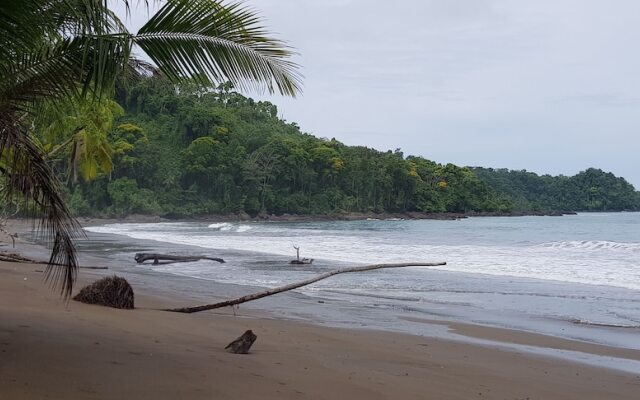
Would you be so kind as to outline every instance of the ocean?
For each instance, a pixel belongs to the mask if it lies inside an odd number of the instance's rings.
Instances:
[[[94,255],[115,258],[125,270],[194,278],[201,283],[197,292],[206,297],[207,283],[248,286],[253,290],[287,284],[336,268],[361,264],[447,261],[446,266],[400,268],[334,276],[262,305],[286,317],[308,319],[333,325],[395,330],[423,334],[424,324],[414,323],[412,319],[455,321],[526,330],[575,339],[632,348],[640,348],[637,335],[640,330],[640,213],[584,213],[559,217],[478,217],[451,221],[429,220],[383,220],[304,222],[240,222],[236,223],[207,221],[146,223],[119,223],[88,227],[89,241],[83,248]],[[187,263],[137,266],[133,260],[133,253],[144,250],[188,254],[200,254],[225,258],[225,264],[202,261]],[[294,246],[299,246],[302,257],[315,259],[311,265],[289,265],[295,254]]]

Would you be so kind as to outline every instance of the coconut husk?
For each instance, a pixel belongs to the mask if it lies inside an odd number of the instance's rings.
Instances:
[[[132,288],[128,282],[123,278],[114,275],[114,276],[103,278],[81,289],[79,293],[72,299],[89,304],[94,304],[121,309],[134,309],[134,293]]]

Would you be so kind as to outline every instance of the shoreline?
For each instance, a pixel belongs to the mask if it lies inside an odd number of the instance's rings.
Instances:
[[[395,213],[390,212],[378,213],[355,213],[295,215],[291,214],[276,215],[272,214],[253,216],[246,214],[211,214],[186,217],[170,217],[155,215],[134,214],[118,217],[89,217],[81,216],[76,219],[83,225],[88,224],[92,225],[117,222],[122,223],[167,222],[177,222],[200,221],[205,220],[215,222],[314,222],[384,220],[390,221],[405,220],[455,220],[478,217],[513,217],[536,216],[556,216],[575,215],[579,212],[567,211],[531,211],[529,212],[484,212],[450,213],[403,212]],[[621,210],[612,212],[635,212]]]
[[[423,330],[400,322],[405,321],[436,318],[439,322],[485,326],[500,329],[509,329],[548,336],[555,336],[569,340],[585,340],[590,343],[618,348],[640,349],[628,338],[640,332],[639,326],[585,322],[581,319],[542,317],[522,317],[505,311],[495,319],[490,317],[488,311],[459,308],[457,303],[426,302],[425,309],[418,309],[409,304],[406,308],[399,304],[399,311],[379,309],[359,300],[360,294],[351,293],[351,298],[345,298],[330,289],[310,291],[303,290],[288,292],[246,305],[260,309],[272,308],[282,310],[273,315],[277,318],[292,319],[314,324],[341,327],[362,327],[366,329],[381,330],[422,335]],[[170,297],[182,296],[184,292],[191,291],[191,300],[199,303],[206,302],[212,297],[222,300],[242,296],[267,289],[268,285],[243,281],[219,279],[216,275],[203,277],[171,269],[159,270],[135,264],[128,255],[140,251],[153,252],[164,252],[168,242],[149,239],[134,239],[114,233],[103,233],[92,237],[80,247],[81,265],[94,269],[98,266],[137,280],[145,286]],[[485,279],[501,279],[505,282],[521,281],[526,283],[531,278],[507,276],[503,278],[489,274],[435,269],[430,272],[432,282],[456,282],[462,279],[472,279],[469,293],[475,293],[474,285],[483,284]],[[223,254],[211,253],[217,256],[227,254],[230,264],[256,263],[260,269],[269,264],[279,269],[278,261],[284,257],[265,253],[234,250]],[[192,244],[173,244],[172,251],[180,253],[210,253],[208,249]],[[27,244],[26,254],[44,260],[49,253],[43,246],[36,244]],[[585,285],[580,283],[549,280],[545,279],[536,281],[546,285]],[[324,260],[322,272],[341,266],[339,261]],[[382,299],[393,301],[394,297],[379,297],[368,295],[371,301]],[[120,222],[99,220],[94,222],[101,224]],[[327,311],[333,307],[340,310],[337,314]],[[621,292],[632,289],[611,287]],[[588,292],[581,292],[579,296],[590,296]],[[243,258],[241,254],[250,254],[249,258]],[[404,312],[415,316],[406,318]],[[100,245],[93,248],[93,240]],[[27,225],[22,224],[22,233]],[[497,294],[503,294],[499,288]],[[165,287],[172,287],[168,292]],[[349,318],[355,318],[349,323]]]
[[[235,286],[249,290],[262,290],[268,287],[260,283],[221,278],[217,274],[201,276],[188,273],[184,274],[178,269],[164,269],[146,268],[133,262],[129,257],[138,252],[173,252],[189,254],[202,254],[210,256],[222,256],[233,265],[256,265],[259,271],[268,264],[277,269],[284,260],[288,260],[288,256],[281,253],[267,253],[256,250],[235,249],[214,249],[195,243],[186,243],[165,241],[161,238],[140,238],[118,233],[95,233],[91,232],[88,241],[78,241],[78,252],[83,257],[89,257],[88,264],[110,265],[119,272],[130,273],[143,273],[146,277],[162,275],[169,279],[180,277],[204,283],[201,286],[214,283],[217,291],[227,286]],[[504,279],[504,281],[528,284],[527,280],[534,280],[533,285],[543,284],[553,286],[564,285],[581,286],[593,291],[601,285],[588,285],[582,282],[566,281],[507,275],[503,276],[485,272],[472,272],[435,268],[431,269],[432,280],[431,287],[437,282],[454,282],[470,277],[474,280],[469,288],[470,293],[476,293],[474,287],[482,285],[485,279]],[[639,332],[640,326],[634,325],[609,323],[575,318],[560,318],[548,318],[547,325],[553,325],[555,321],[570,326],[616,331],[624,330]],[[357,265],[358,261],[342,261],[318,258],[320,272],[349,265]],[[18,243],[28,246],[26,255],[35,254],[45,261],[48,251],[41,245],[18,239]],[[339,301],[331,289],[320,289],[321,293],[317,295],[305,293],[312,301],[329,299]],[[30,226],[23,220],[13,220],[13,226],[21,235],[29,232]],[[619,291],[616,296],[632,295],[635,302],[636,298],[635,293],[622,293],[626,291],[635,291],[631,288],[605,285],[601,287]],[[92,220],[93,223],[86,223],[84,227],[117,223],[130,223],[130,221],[106,220]],[[457,313],[448,318],[443,314],[436,314],[450,321],[465,322],[464,313]],[[511,328],[530,331],[527,327],[507,324],[493,324],[481,321],[492,326]],[[556,325],[556,329],[532,331],[545,334],[558,334],[560,330]],[[487,293],[508,294],[501,289],[489,287]],[[582,289],[575,289],[580,291],[578,297],[592,295]],[[244,295],[242,289],[233,292],[232,296],[236,294]],[[364,293],[363,297],[371,296],[374,301],[379,297]],[[464,289],[456,288],[453,293],[464,292]],[[380,299],[394,299],[394,297],[381,296]],[[356,298],[360,296],[357,292],[350,294]],[[291,283],[285,279],[280,285]],[[444,313],[455,311],[449,307]],[[607,344],[599,340],[595,340],[594,343]],[[170,250],[166,250],[168,245],[172,246]],[[206,224],[211,221],[199,221]],[[436,302],[432,306],[443,304]],[[155,283],[158,287],[163,284]],[[402,296],[397,298],[402,301]]]

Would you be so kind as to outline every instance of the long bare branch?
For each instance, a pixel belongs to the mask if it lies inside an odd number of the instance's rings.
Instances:
[[[165,310],[167,311],[186,313],[192,313],[215,309],[239,304],[299,288],[339,274],[360,272],[388,268],[397,268],[417,266],[439,266],[446,265],[446,262],[428,263],[418,263],[377,264],[353,267],[334,270],[321,274],[306,280],[293,283],[283,286],[252,294],[243,296],[239,298],[206,305],[169,309]]]

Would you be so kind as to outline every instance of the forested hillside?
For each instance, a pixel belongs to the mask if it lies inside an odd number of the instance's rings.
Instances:
[[[57,129],[43,120],[42,141],[50,153],[61,180],[67,183],[69,203],[77,215],[120,216],[133,213],[180,217],[214,214],[246,213],[252,216],[263,214],[330,214],[348,212],[501,212],[547,210],[575,211],[586,210],[640,210],[640,194],[625,180],[592,168],[573,177],[539,176],[529,172],[460,167],[450,164],[442,165],[420,157],[406,156],[399,150],[383,152],[365,147],[349,147],[334,139],[319,138],[302,132],[297,125],[278,119],[276,106],[267,102],[256,102],[233,91],[229,84],[221,85],[216,91],[202,92],[195,87],[183,86],[179,88],[159,77],[144,79],[116,93],[115,103],[110,107],[88,111],[87,122],[74,122],[86,129],[90,125],[106,132],[99,141],[87,137],[71,146],[62,143],[61,135],[52,134]],[[107,124],[110,117],[115,117],[115,123]]]
[[[640,202],[640,193],[629,183],[625,179],[595,168],[590,168],[571,177],[561,176],[539,175],[525,171],[513,171],[504,169],[472,168],[480,179],[509,200],[514,210],[563,210],[586,211],[638,210]]]

